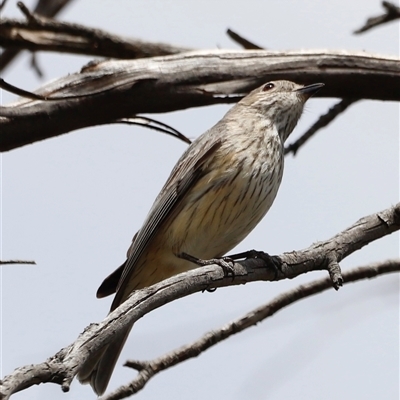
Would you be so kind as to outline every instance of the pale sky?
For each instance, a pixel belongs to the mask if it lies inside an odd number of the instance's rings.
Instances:
[[[139,228],[171,169],[186,147],[184,143],[163,134],[132,126],[111,125],[84,129],[2,154],[2,259],[34,259],[37,266],[5,266],[1,273],[1,377],[19,366],[41,362],[72,342],[89,323],[101,321],[107,314],[112,299],[97,300],[95,294],[98,286],[106,276],[122,263],[133,235]],[[200,356],[164,372],[152,379],[136,399],[248,400],[326,399],[398,400],[399,396],[399,279],[396,274],[346,286],[336,292],[332,290],[284,309],[273,317],[209,350]],[[354,105],[301,149],[296,157],[287,156],[281,189],[269,214],[235,251],[258,249],[273,254],[304,248],[319,240],[325,240],[364,216],[384,209],[399,201],[399,105],[395,102],[366,101]],[[103,29],[121,35],[202,49],[238,48],[224,33],[228,27],[260,45],[272,50],[303,49],[361,50],[391,56],[399,56],[399,22],[394,22],[357,36],[351,34],[369,17],[382,12],[379,0],[327,1],[222,1],[76,0],[60,15],[61,19]],[[148,360],[189,342],[264,303],[291,287],[327,275],[320,272],[281,282],[261,282],[194,295],[165,306],[141,319],[132,330],[109,386],[109,391],[128,382],[136,373],[121,366],[127,358]],[[49,80],[78,71],[91,58],[77,56],[40,53],[37,59],[46,76],[41,82],[29,67],[29,55],[21,55],[3,75],[4,80],[31,91]],[[229,105],[221,105],[151,116],[176,128],[191,138],[198,136],[222,118]],[[371,244],[340,263],[343,270],[399,256],[399,235],[391,235]],[[91,388],[74,381],[70,393],[64,394],[58,385],[45,384],[14,395],[15,400],[95,399]],[[290,144],[338,99],[311,99],[299,124],[289,139]],[[3,16],[19,16],[14,1],[9,0]],[[3,90],[1,100],[4,105],[15,98]]]

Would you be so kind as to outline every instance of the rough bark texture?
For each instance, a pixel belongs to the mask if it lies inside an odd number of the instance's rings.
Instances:
[[[129,59],[174,54],[191,50],[187,48],[161,43],[146,42],[141,40],[124,38],[99,29],[84,27],[86,26],[64,22],[35,15],[34,19],[24,21],[9,19],[3,19],[0,23],[0,46],[5,48],[35,51],[51,51],[65,53],[80,54],[113,58],[122,59]]]
[[[197,292],[213,288],[237,285],[260,280],[271,281],[292,278],[311,271],[328,270],[331,277],[330,281],[335,287],[342,278],[338,262],[369,243],[394,232],[400,229],[400,203],[381,212],[364,217],[348,228],[328,240],[316,243],[306,249],[269,257],[270,262],[261,257],[248,259],[234,264],[234,280],[231,276],[226,276],[220,267],[215,265],[195,269],[178,275],[154,285],[134,292],[130,298],[110,314],[101,323],[89,325],[76,341],[41,364],[24,366],[17,369],[1,381],[0,400],[7,400],[12,394],[35,384],[49,382],[61,384],[64,391],[68,391],[71,383],[82,365],[91,353],[99,350],[127,326],[141,318],[147,313],[172,301]],[[398,259],[385,265],[380,273],[394,272],[399,270]],[[314,294],[327,288],[325,283],[308,289],[308,294]],[[378,275],[374,266],[361,275],[366,278]],[[290,298],[284,298],[282,306],[289,304]],[[135,389],[145,386],[140,384]],[[261,311],[260,318],[265,314]],[[301,298],[302,292],[297,297]]]
[[[38,0],[36,5],[34,9],[34,13],[38,15],[49,17],[53,17],[59,13],[63,8],[72,2],[72,0]],[[15,57],[19,53],[20,49],[15,47],[10,48],[5,48],[0,57],[0,71],[7,67]],[[26,9],[23,3],[18,3],[17,4],[24,13]],[[4,44],[0,43],[2,46]]]
[[[237,101],[243,95],[266,81],[277,79],[289,79],[300,83],[323,82],[326,86],[319,96],[357,99],[400,100],[400,63],[398,59],[362,53],[337,52],[325,51],[273,52],[261,50],[243,50],[237,51],[214,50],[191,52],[147,59],[93,62],[83,68],[81,72],[67,76],[41,88],[36,92],[46,97],[48,101],[27,99],[0,108],[0,150],[5,151],[85,127],[114,122],[119,119],[142,113],[159,113],[220,103]]]

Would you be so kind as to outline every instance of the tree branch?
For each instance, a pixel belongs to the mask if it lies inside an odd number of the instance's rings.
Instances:
[[[384,14],[374,17],[369,18],[363,26],[352,33],[359,34],[369,30],[375,27],[400,18],[400,8],[393,3],[386,1],[382,1],[382,5],[385,10]]]
[[[357,100],[349,99],[344,99],[329,110],[327,114],[320,116],[316,123],[315,123],[295,142],[286,147],[284,153],[285,155],[291,153],[295,156],[299,148],[307,142],[317,131],[326,126],[331,122],[339,115],[346,110],[348,106]],[[228,29],[227,33],[230,38],[239,44],[245,49],[257,49],[261,50],[265,49],[249,41],[230,29]]]
[[[298,139],[293,143],[286,147],[284,153],[285,155],[291,153],[295,156],[300,147],[304,145],[316,132],[326,126],[331,122],[339,115],[345,111],[350,105],[357,101],[356,99],[343,99],[328,110],[326,114],[320,116],[318,120]]]
[[[266,81],[276,79],[287,79],[302,83],[323,81],[326,85],[320,95],[327,97],[391,100],[400,101],[400,61],[396,58],[382,57],[361,53],[319,51],[275,52],[256,50],[228,51],[224,50],[181,53],[176,55],[135,60],[104,61],[90,63],[78,73],[67,76],[42,87],[36,93],[48,98],[72,96],[76,99],[46,101],[25,99],[0,108],[0,151],[5,151],[88,126],[110,123],[116,120],[144,113],[159,113],[207,105],[233,102]]]
[[[191,50],[192,49],[161,43],[156,43],[130,39],[126,39],[99,29],[90,28],[81,25],[59,21],[34,14],[30,14],[31,18],[24,21],[3,18],[0,22],[0,46],[14,49],[36,51],[49,51],[97,56],[121,59],[131,59],[173,54]]]
[[[150,129],[155,130],[159,132],[165,133],[178,139],[190,145],[192,142],[190,139],[174,128],[166,124],[156,120],[146,117],[141,116],[137,117],[126,118],[115,121],[115,123],[120,123],[124,124],[141,126]]]
[[[5,6],[7,2],[7,0],[2,0],[0,4],[0,13],[2,11]]]
[[[67,5],[73,0],[38,0],[37,4],[33,12],[39,15],[50,17],[53,17]],[[8,49],[4,50],[0,56],[0,72],[13,60],[20,50],[14,48],[12,49]],[[22,4],[22,7],[24,7],[23,3],[20,2],[19,1],[18,5],[21,9],[20,3]]]
[[[239,333],[250,327],[254,326],[282,309],[295,302],[330,289],[332,285],[331,280],[327,277],[325,278],[299,286],[276,297],[271,301],[257,308],[237,319],[230,322],[218,329],[210,331],[192,343],[183,346],[153,360],[147,361],[128,360],[124,365],[137,370],[138,374],[131,382],[104,396],[99,400],[115,400],[128,397],[143,389],[147,382],[158,373],[187,360],[198,356],[203,352],[235,334]],[[343,277],[346,283],[354,282],[365,279],[370,279],[387,273],[400,272],[400,259],[394,259],[357,268],[351,270],[343,273]]]
[[[36,265],[36,263],[35,261],[25,260],[0,260],[0,265],[18,264],[27,264]]]
[[[240,45],[245,49],[256,50],[263,50],[266,48],[261,47],[246,39],[237,33],[228,28],[226,32],[229,37],[234,41]]]
[[[128,300],[110,314],[100,324],[90,324],[75,342],[41,364],[17,368],[14,372],[4,378],[1,383],[0,400],[6,400],[14,393],[35,384],[49,382],[61,384],[63,391],[68,391],[71,383],[80,367],[91,354],[98,351],[127,326],[131,324],[153,310],[176,299],[201,291],[214,288],[243,284],[259,280],[272,281],[293,278],[304,273],[319,270],[329,270],[334,287],[342,278],[338,269],[338,263],[347,256],[371,242],[400,229],[400,202],[397,205],[372,215],[362,218],[350,227],[324,242],[318,242],[303,250],[290,252],[268,258],[273,261],[274,267],[262,257],[250,258],[234,264],[234,279],[230,276],[225,276],[221,268],[216,265],[198,268],[178,275],[152,286],[134,292]]]

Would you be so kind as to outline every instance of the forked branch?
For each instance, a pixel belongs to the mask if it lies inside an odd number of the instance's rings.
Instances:
[[[153,310],[179,298],[204,290],[247,283],[260,280],[271,281],[293,278],[304,273],[319,270],[328,270],[330,274],[330,285],[338,286],[343,279],[338,264],[344,258],[371,242],[394,232],[400,229],[400,203],[381,212],[364,217],[348,228],[324,242],[318,242],[303,250],[284,253],[282,255],[269,257],[273,262],[273,266],[262,257],[250,258],[234,264],[235,277],[225,276],[221,268],[215,265],[200,268],[180,274],[150,287],[137,291],[123,304],[107,316],[105,320],[98,324],[92,324],[71,344],[43,363],[18,368],[1,382],[0,400],[6,400],[14,393],[35,384],[50,382],[61,384],[63,391],[68,391],[71,383],[82,365],[92,352],[96,352],[112,340],[115,334]],[[365,278],[374,275],[377,268],[365,272]],[[316,285],[320,291],[324,289],[328,281]],[[388,272],[385,266],[380,273]],[[300,287],[299,292],[304,292],[304,287]],[[294,299],[293,294],[285,298]],[[280,300],[283,305],[287,301]]]
[[[210,331],[195,341],[149,361],[128,360],[124,365],[138,371],[137,376],[129,383],[102,397],[100,400],[115,400],[125,398],[130,396],[144,388],[148,381],[160,372],[189,359],[197,356],[226,339],[255,325],[295,302],[330,289],[332,286],[332,281],[327,277],[297,287],[281,294],[269,302],[253,310],[239,318],[228,323],[218,329]],[[355,282],[366,279],[370,279],[387,273],[400,272],[400,259],[394,259],[357,268],[347,271],[343,273],[343,278],[346,283]]]
[[[359,34],[381,25],[382,25],[400,18],[400,8],[393,3],[386,1],[382,1],[382,7],[384,8],[385,12],[381,15],[375,17],[371,17],[367,19],[366,23],[360,28],[354,31],[355,34]]]

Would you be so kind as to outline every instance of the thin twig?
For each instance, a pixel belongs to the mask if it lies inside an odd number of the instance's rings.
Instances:
[[[369,30],[375,27],[400,18],[400,8],[393,3],[388,2],[383,0],[382,5],[385,10],[384,14],[374,17],[370,17],[362,27],[358,29],[353,32],[355,34],[359,34]]]
[[[76,99],[82,99],[100,94],[104,94],[104,91],[98,90],[100,91],[93,91],[83,94],[72,95],[60,96],[51,95],[47,96],[27,91],[11,84],[5,81],[4,79],[0,78],[0,88],[1,88],[9,92],[31,100],[50,101],[66,101]]]
[[[183,141],[188,144],[191,144],[191,140],[180,132],[174,128],[166,124],[151,118],[141,116],[137,116],[132,118],[124,118],[116,121],[116,123],[122,123],[132,125],[136,125],[155,130],[175,137]]]
[[[35,261],[25,260],[6,260],[4,261],[0,260],[0,265],[15,264],[27,264],[36,265],[36,263]]]
[[[24,15],[30,24],[34,24],[38,22],[39,20],[39,16],[36,16],[35,13],[31,13],[27,6],[22,2],[20,0],[17,4],[18,7]]]
[[[1,78],[0,79],[0,88],[1,88],[9,92],[17,95],[23,97],[34,100],[46,100],[48,99],[44,96],[33,93],[17,87],[13,85],[8,83]]]
[[[342,99],[342,100],[329,109],[327,113],[319,117],[319,119],[298,139],[293,143],[287,146],[284,151],[285,155],[291,153],[296,154],[300,147],[304,145],[317,131],[326,126],[331,122],[339,115],[345,111],[350,105],[357,101],[357,99]]]
[[[301,285],[276,297],[271,301],[255,309],[241,317],[217,329],[210,331],[197,340],[189,344],[183,346],[155,359],[147,361],[128,360],[124,365],[138,371],[137,376],[129,383],[120,387],[110,394],[104,396],[99,400],[114,400],[128,397],[142,389],[152,377],[158,373],[187,360],[196,357],[208,349],[238,333],[243,331],[248,328],[254,326],[284,308],[298,301],[327,290],[331,288],[331,280],[327,277],[307,284]],[[354,282],[365,279],[370,279],[381,275],[400,271],[400,259],[395,259],[360,267],[343,273],[343,277],[347,283]]]
[[[36,5],[34,9],[34,13],[38,14],[41,16],[46,16],[51,17],[55,15],[65,7],[73,2],[73,0],[38,0]]]
[[[0,11],[2,11],[5,6],[7,2],[7,0],[3,0],[0,4]]]
[[[191,144],[191,140],[174,128],[166,124],[151,118],[140,116],[141,117],[137,117],[125,118],[119,119],[113,122],[140,126],[161,132],[166,133],[179,139],[183,141],[188,144]],[[74,99],[78,99],[90,95],[94,95],[97,93],[93,93],[85,95],[67,96],[63,97],[57,96],[53,96],[49,97],[36,94],[32,92],[27,91],[17,87],[6,82],[0,78],[0,88],[23,97],[35,100],[52,101],[60,101]],[[106,123],[112,123],[111,121]]]
[[[285,155],[291,152],[295,155],[300,147],[314,135],[317,131],[323,127],[327,126],[330,122],[346,109],[349,105],[353,103],[355,100],[344,99],[334,107],[325,115],[320,117],[318,121],[314,124],[294,143],[285,148]],[[230,29],[228,29],[227,34],[235,41],[241,45],[246,49],[258,49],[262,50],[263,48],[249,41],[241,36]]]
[[[166,124],[151,118],[141,116],[141,117],[122,118],[115,121],[116,123],[120,123],[143,126],[144,127],[171,135],[185,142],[186,143],[191,144],[191,140],[174,128]],[[50,97],[37,94],[22,89],[10,84],[6,82],[0,78],[0,88],[23,97],[35,100],[52,101],[60,101],[74,99],[78,99],[90,95],[94,95],[97,93],[93,93],[85,95],[67,96],[63,97],[57,96],[52,96]]]
[[[236,42],[240,45],[245,49],[256,50],[262,50],[266,48],[264,48],[259,46],[241,36],[237,33],[228,28],[226,32],[231,39]]]
[[[43,78],[44,74],[38,63],[37,58],[37,53],[33,52],[31,55],[31,60],[30,64],[33,69],[36,73],[39,78]]]

